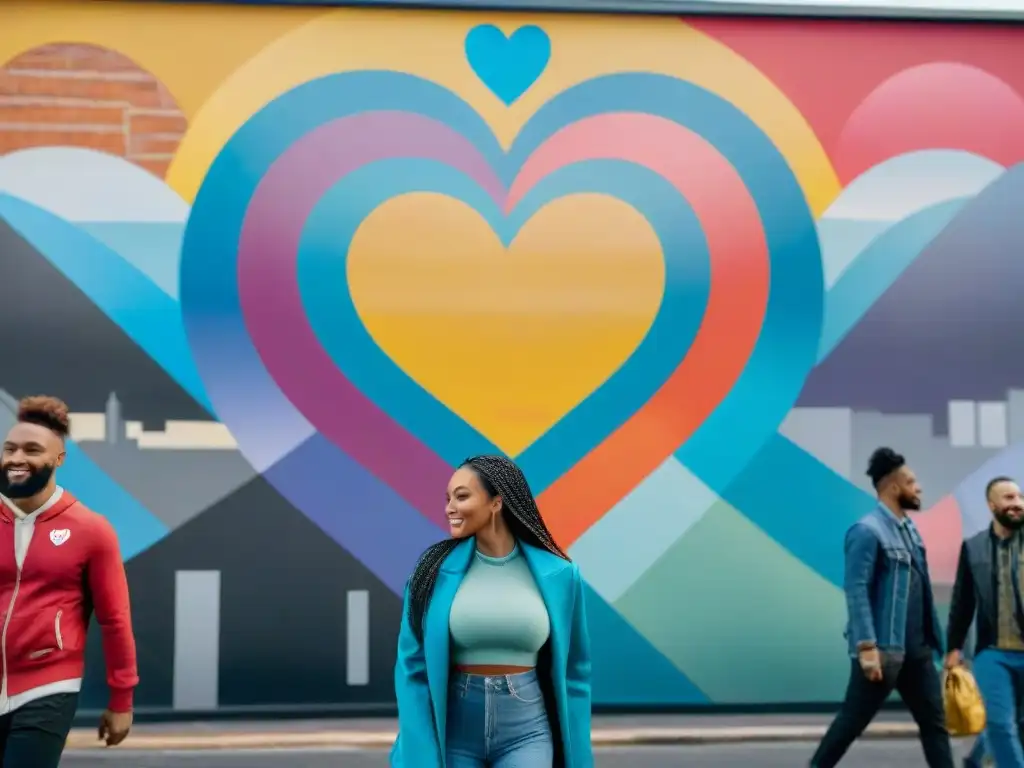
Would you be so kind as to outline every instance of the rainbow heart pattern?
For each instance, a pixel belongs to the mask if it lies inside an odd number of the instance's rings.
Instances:
[[[226,427],[250,467],[393,592],[400,594],[418,553],[445,534],[440,492],[453,468],[470,453],[505,451],[525,468],[553,532],[585,572],[600,634],[598,699],[606,702],[731,703],[826,699],[841,692],[843,607],[839,547],[846,526],[872,504],[862,482],[800,424],[817,407],[827,419],[830,366],[840,366],[876,307],[1001,184],[1010,191],[1024,141],[953,126],[935,141],[901,135],[889,114],[907,94],[944,80],[963,93],[990,93],[1007,118],[1024,123],[1024,103],[1006,83],[976,66],[940,62],[905,68],[881,85],[826,137],[782,85],[798,79],[772,45],[798,34],[775,26],[763,46],[745,49],[734,23],[513,17],[411,12],[409,27],[385,24],[371,11],[317,12],[249,52],[219,87],[197,96],[162,182],[121,159],[82,150],[26,149],[0,157],[0,215],[125,331],[182,389]],[[143,550],[175,526],[128,496],[116,504],[104,471],[84,455],[70,463],[68,484],[97,509],[112,506],[127,554]],[[92,213],[26,181],[60,150],[64,167],[90,167],[116,205]],[[969,502],[949,494],[921,523],[941,570]],[[179,233],[164,263],[123,245],[129,223],[155,244],[158,223]],[[739,643],[750,622],[764,628],[758,652],[728,664],[717,658],[723,643]],[[611,660],[615,644],[630,648],[644,672],[622,683]],[[807,503],[834,509],[807,536]],[[678,615],[666,616],[665,593],[679,594]],[[762,664],[768,651],[783,662],[777,675]]]

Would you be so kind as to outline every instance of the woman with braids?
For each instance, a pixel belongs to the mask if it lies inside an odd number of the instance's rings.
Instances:
[[[480,456],[467,459],[448,482],[446,510],[452,538],[429,547],[417,563],[407,588],[395,675],[400,731],[391,753],[391,766],[399,768],[592,768],[591,732],[590,653],[580,572],[552,539],[523,473],[513,461],[500,456]]]

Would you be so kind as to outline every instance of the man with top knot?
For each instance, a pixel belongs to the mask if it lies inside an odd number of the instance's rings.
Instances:
[[[101,632],[110,697],[99,726],[99,736],[109,747],[123,742],[132,725],[133,691],[138,682],[136,656],[125,571],[115,531],[105,518],[89,510],[56,483],[56,472],[65,459],[65,444],[70,428],[67,405],[52,397],[31,397],[20,401],[16,424],[6,436],[0,461],[0,609],[3,621],[0,642],[0,768],[57,768],[75,714],[85,663],[85,645],[90,617],[94,612]]]
[[[931,768],[953,768],[952,750],[946,725],[937,663],[945,638],[937,615],[924,544],[910,516],[921,509],[921,486],[901,455],[889,448],[879,448],[871,455],[867,472],[877,493],[878,505],[848,530],[845,542],[844,586],[849,618],[847,634],[851,659],[850,679],[842,706],[810,763],[817,768],[833,768],[867,727],[894,689],[898,691],[918,726],[927,765]]]

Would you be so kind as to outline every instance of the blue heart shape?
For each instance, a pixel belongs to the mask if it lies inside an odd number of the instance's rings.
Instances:
[[[506,105],[510,105],[523,95],[536,81],[547,67],[551,51],[550,39],[545,31],[534,25],[520,27],[510,36],[506,36],[498,27],[488,24],[477,26],[470,30],[465,40],[465,51],[469,64],[479,79]]]
[[[242,310],[239,280],[239,241],[251,199],[268,172],[294,142],[325,123],[366,112],[390,110],[417,114],[442,122],[471,141],[507,186],[527,156],[562,127],[592,115],[625,112],[656,115],[684,126],[712,144],[740,175],[758,209],[771,258],[771,291],[758,343],[735,387],[688,443],[698,443],[708,461],[742,466],[772,435],[794,402],[815,359],[821,318],[821,262],[815,227],[802,190],[785,159],[759,127],[732,104],[692,83],[651,73],[622,73],[593,78],[564,91],[535,112],[507,152],[475,109],[443,87],[412,75],[388,71],[345,72],[304,83],[270,103],[241,127],[212,163],[194,204],[182,248],[181,306],[189,342],[209,397],[222,421],[232,429],[246,455],[267,455],[265,444],[293,452],[266,476],[273,486],[400,594],[412,562],[439,533],[410,498],[443,485],[448,468],[433,469],[436,458],[457,462],[469,452],[469,443],[459,446],[444,433],[427,436],[434,451],[381,476],[380,460],[387,461],[389,448],[376,433],[361,435],[375,455],[355,458],[319,433],[288,400],[266,368],[251,337]],[[544,490],[571,464],[594,446],[582,435],[561,431],[558,439],[544,440],[545,451],[520,457],[536,493]],[[595,410],[605,431],[633,413],[636,404],[608,400]],[[385,410],[401,404],[405,391],[394,380],[370,382],[375,401],[386,401]],[[578,184],[569,166],[561,182]],[[462,421],[449,414],[449,429],[458,430]],[[579,406],[598,401],[597,392]],[[405,423],[408,433],[423,435]]]

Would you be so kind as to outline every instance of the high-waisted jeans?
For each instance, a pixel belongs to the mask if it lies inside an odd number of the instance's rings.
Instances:
[[[551,768],[553,760],[553,740],[542,691],[536,672],[532,671],[494,677],[452,672],[448,695],[446,768]]]

